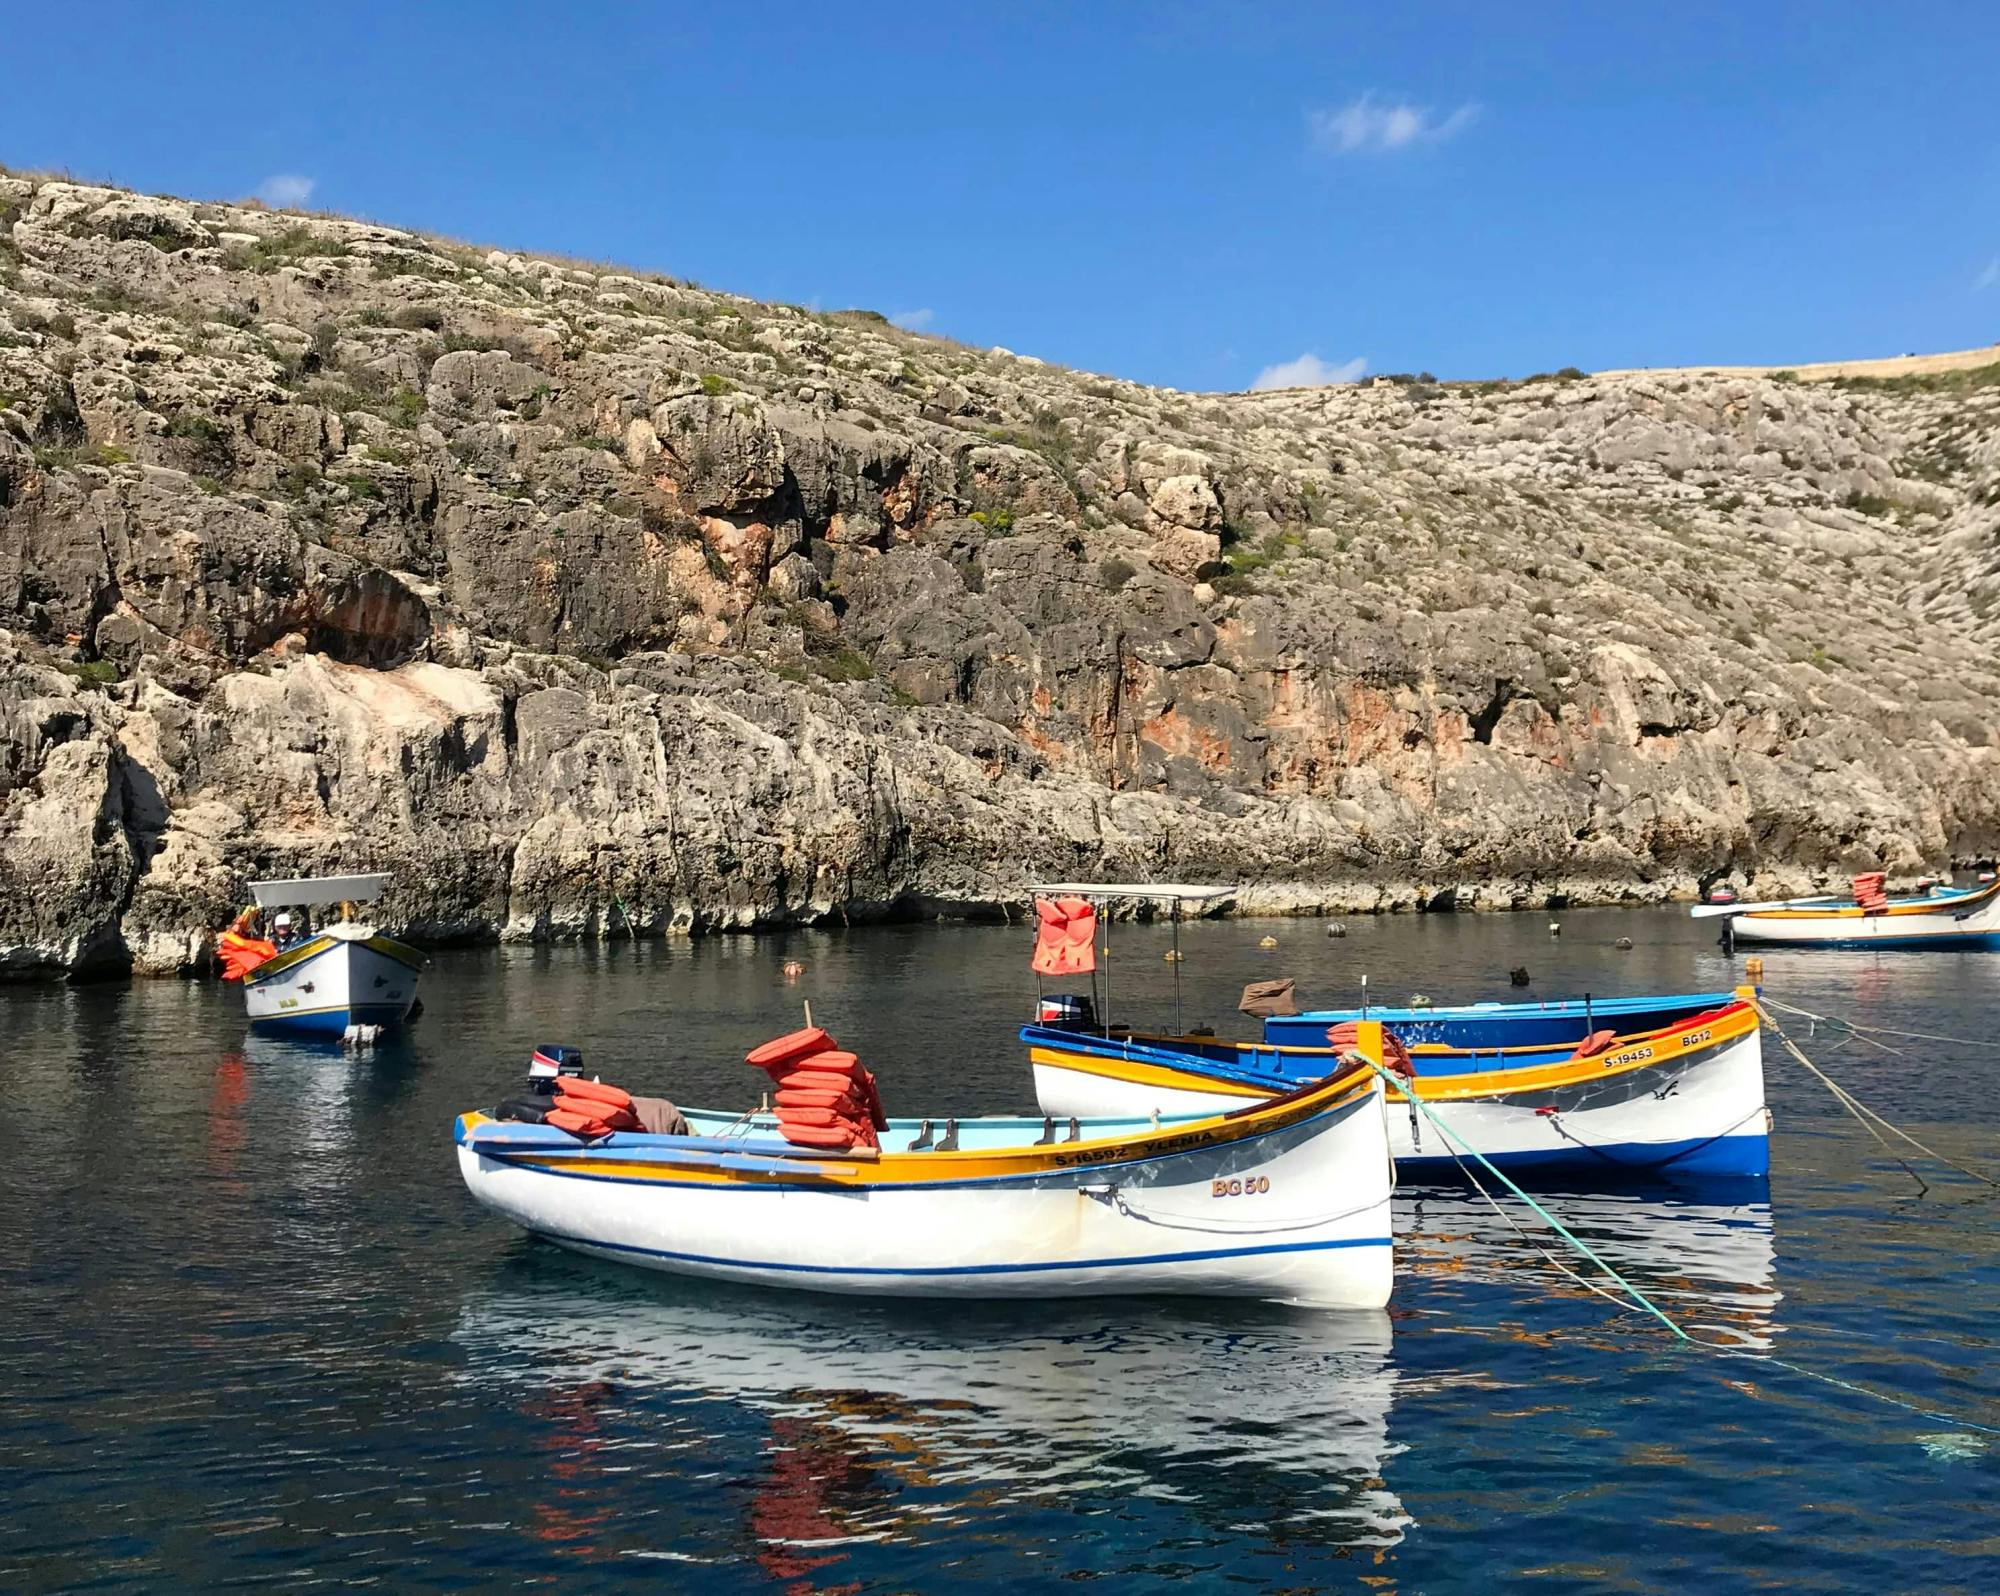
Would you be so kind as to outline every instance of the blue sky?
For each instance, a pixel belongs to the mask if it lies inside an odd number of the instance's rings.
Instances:
[[[7,6],[0,162],[210,198],[263,192],[470,239],[618,261],[769,299],[878,309],[965,341],[1189,389],[1244,388],[1274,369],[1303,376],[1428,369],[1446,377],[1516,376],[1558,367],[1813,360],[1963,347],[2000,340],[2000,5],[1363,5],[621,5],[196,3],[113,5]]]

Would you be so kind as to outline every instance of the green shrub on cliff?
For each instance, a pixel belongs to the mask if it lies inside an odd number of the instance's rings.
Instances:
[[[224,254],[224,264],[231,269],[266,274],[273,273],[285,265],[315,258],[344,258],[353,254],[348,246],[336,239],[323,238],[305,226],[294,226],[249,245],[234,246]]]

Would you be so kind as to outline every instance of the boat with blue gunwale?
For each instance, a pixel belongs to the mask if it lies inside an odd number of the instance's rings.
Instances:
[[[1970,888],[1936,887],[1923,894],[1892,897],[1855,893],[1789,900],[1761,905],[1709,903],[1695,906],[1690,913],[1697,918],[1724,918],[1724,942],[1851,949],[1957,951],[2000,948],[2000,879]]]
[[[249,970],[241,977],[248,1019],[256,1030],[338,1041],[356,1027],[394,1028],[407,1021],[416,1002],[418,978],[428,959],[420,952],[355,919],[352,906],[378,898],[390,878],[385,874],[258,881],[250,884],[256,903],[265,910],[338,907],[340,917]]]
[[[1691,1014],[1643,1007],[1663,1000],[1633,1000],[1637,1016],[1675,1015],[1665,1026],[1613,1035],[1603,1032],[1521,1046],[1508,1044],[1511,1005],[1466,1021],[1436,1010],[1370,1011],[1370,1018],[1403,1043],[1410,1078],[1389,1091],[1389,1138],[1399,1171],[1420,1179],[1456,1174],[1467,1148],[1505,1169],[1563,1183],[1640,1178],[1765,1177],[1770,1166],[1759,1018],[1751,988],[1720,995],[1722,1003]],[[1048,1114],[1207,1114],[1290,1090],[1333,1058],[1323,1014],[1297,1020],[1320,1028],[1320,1047],[1037,1023],[1023,1028],[1041,1109]],[[1523,1014],[1522,1034],[1584,1024],[1580,1004],[1558,1017],[1540,1005]],[[1459,1140],[1455,1148],[1410,1101],[1414,1097]],[[1493,1043],[1462,1047],[1426,1038],[1437,1035]],[[1603,1019],[1603,1006],[1593,1002],[1588,1013]]]
[[[1369,1028],[1350,1054],[1323,1059],[1322,1079],[1168,1127],[1143,1116],[1068,1124],[1015,1118],[961,1119],[941,1145],[927,1120],[889,1120],[879,1146],[825,1150],[785,1141],[773,1116],[685,1112],[691,1135],[617,1131],[587,1139],[565,1129],[466,1113],[454,1125],[460,1172],[476,1201],[534,1234],[580,1253],[674,1273],[815,1291],[925,1297],[1034,1298],[1162,1293],[1248,1296],[1346,1308],[1381,1308],[1389,1298],[1393,1271],[1389,1208],[1392,1181],[1379,1078],[1366,1059],[1380,1057],[1380,1028]]]

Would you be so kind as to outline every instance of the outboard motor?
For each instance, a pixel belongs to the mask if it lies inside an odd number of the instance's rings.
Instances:
[[[1068,1030],[1086,1030],[1095,1028],[1094,1006],[1090,995],[1066,994],[1049,994],[1038,999],[1036,1010],[1036,1024]]]
[[[540,1044],[531,1057],[529,1075],[531,1090],[541,1096],[553,1095],[556,1089],[555,1083],[559,1076],[581,1077],[583,1073],[583,1055],[581,1049],[561,1044]]]
[[[581,1049],[561,1044],[541,1044],[535,1049],[530,1062],[528,1095],[501,1102],[491,1116],[496,1119],[537,1123],[543,1122],[556,1092],[556,1082],[561,1077],[581,1078],[583,1071],[583,1055]]]

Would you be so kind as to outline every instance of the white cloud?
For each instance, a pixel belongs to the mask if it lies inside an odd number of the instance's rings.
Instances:
[[[302,206],[310,197],[316,185],[313,178],[295,174],[275,174],[265,179],[255,191],[255,197],[267,205],[276,208],[296,208]]]
[[[1260,371],[1250,386],[1251,392],[1356,382],[1367,368],[1366,357],[1357,357],[1336,365],[1322,360],[1315,354],[1308,352],[1292,360],[1267,367]]]
[[[893,312],[888,319],[897,327],[916,332],[924,331],[930,328],[935,319],[935,311],[929,307]]]
[[[1428,106],[1418,106],[1402,101],[1382,101],[1370,90],[1339,109],[1321,109],[1308,112],[1309,141],[1316,152],[1329,155],[1389,152],[1416,144],[1441,142],[1464,130],[1479,115],[1479,105],[1468,102],[1441,116]]]
[[[2000,256],[1995,256],[1987,264],[1976,280],[1974,287],[1976,291],[1982,291],[2000,284]]]

